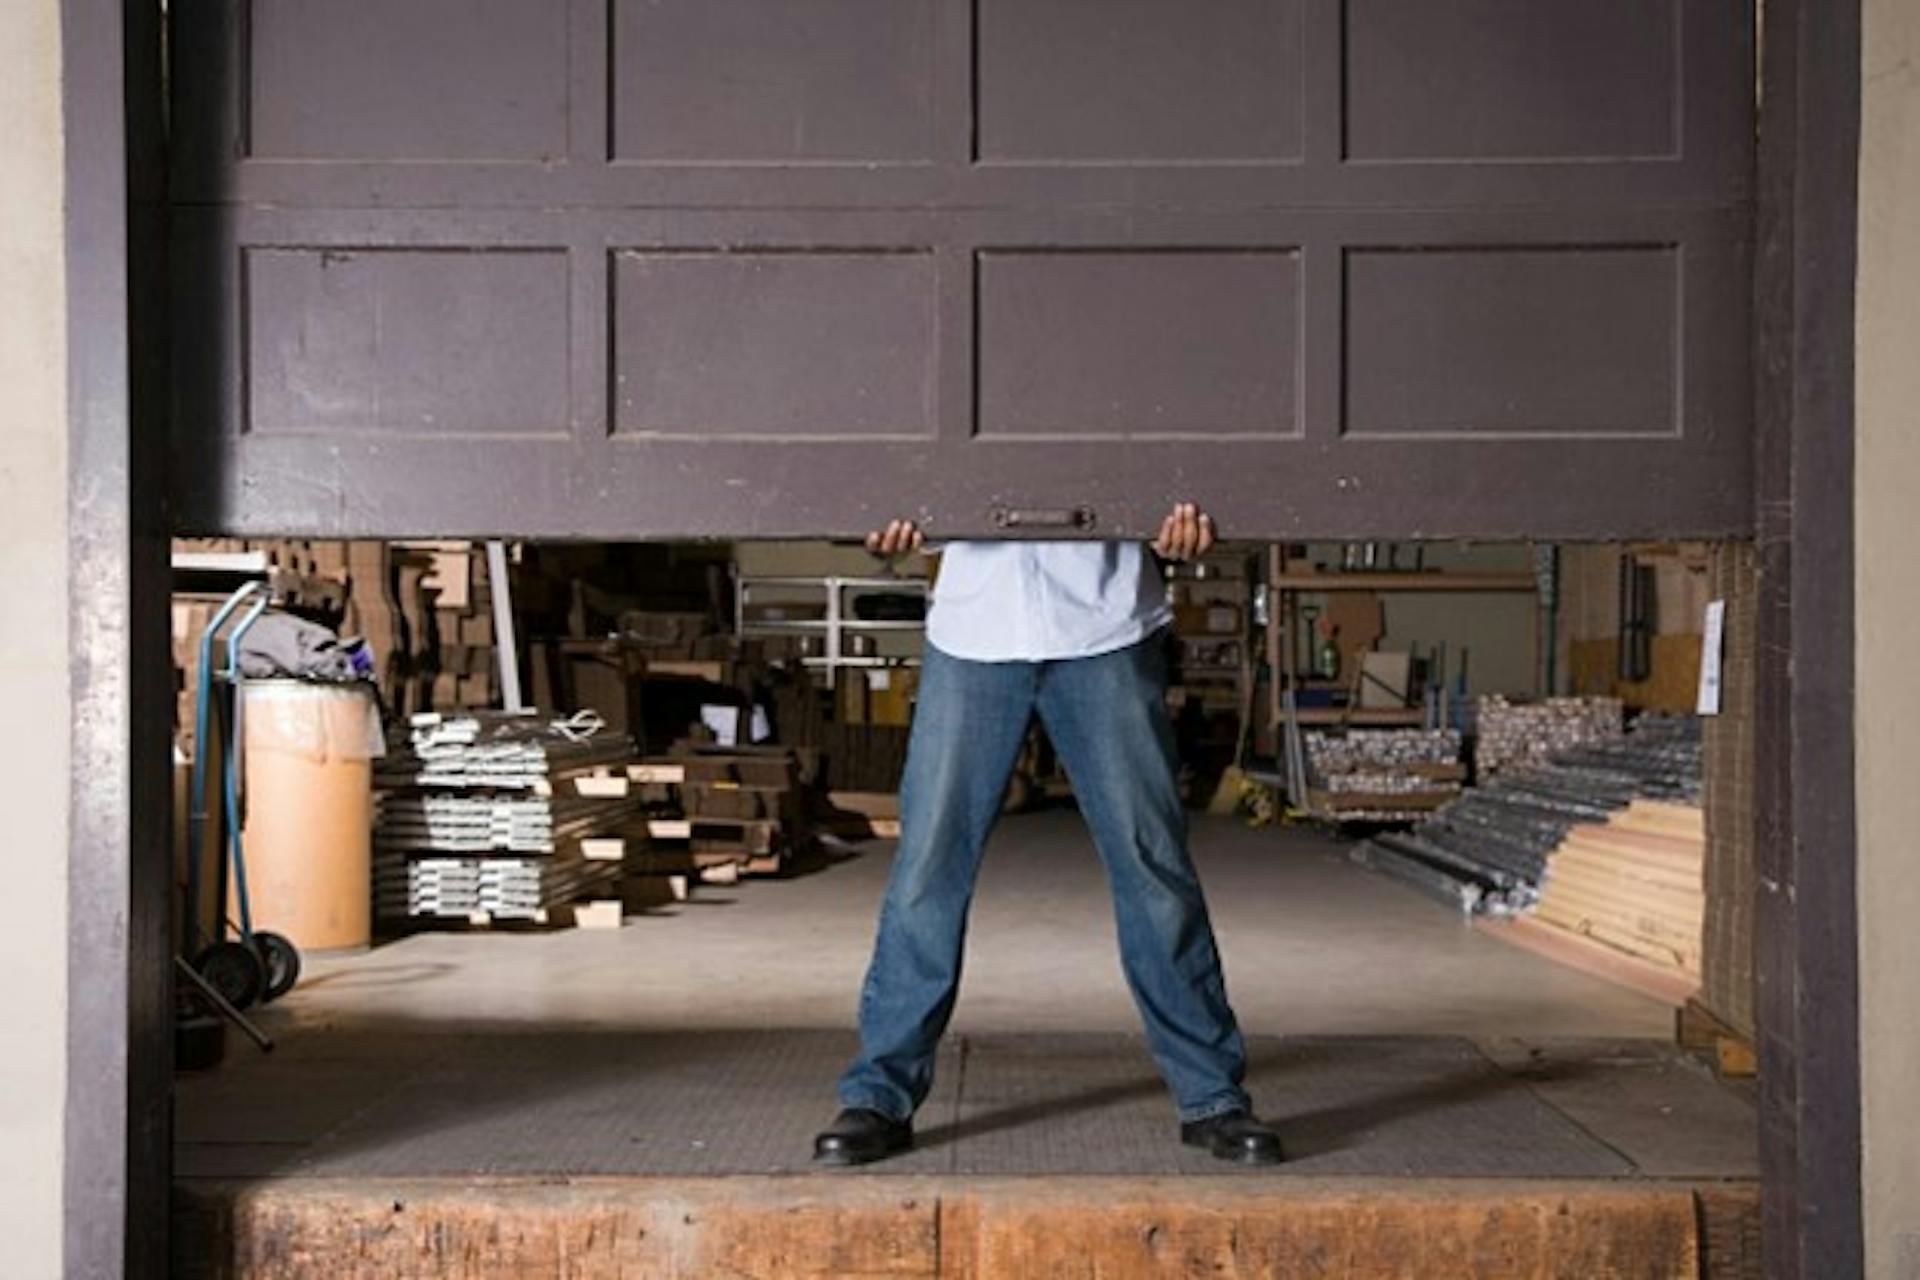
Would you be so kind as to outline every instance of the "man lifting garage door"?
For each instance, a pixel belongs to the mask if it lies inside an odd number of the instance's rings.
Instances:
[[[927,645],[902,786],[901,834],[859,1003],[860,1050],[839,1081],[840,1114],[815,1140],[816,1161],[849,1166],[882,1159],[912,1146],[912,1117],[931,1087],[935,1048],[955,1006],[968,912],[983,852],[1031,719],[1037,714],[1068,771],[1112,886],[1122,963],[1153,1054],[1178,1109],[1181,1141],[1233,1161],[1270,1165],[1283,1159],[1278,1134],[1255,1118],[1244,1090],[1245,1047],[1230,1004],[1202,890],[1189,854],[1172,729],[1165,705],[1169,605],[1149,547],[1133,542],[958,542],[947,545],[927,624]],[[1168,560],[1203,556],[1216,539],[1212,519],[1193,504],[1181,503],[1166,516],[1151,551]],[[925,546],[916,524],[897,520],[866,538],[869,551],[891,560]]]

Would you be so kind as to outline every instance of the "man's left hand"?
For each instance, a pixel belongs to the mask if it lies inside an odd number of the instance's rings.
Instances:
[[[1163,522],[1159,535],[1152,545],[1155,552],[1164,559],[1175,561],[1189,561],[1203,557],[1216,541],[1213,520],[1193,503],[1181,503],[1175,505]]]

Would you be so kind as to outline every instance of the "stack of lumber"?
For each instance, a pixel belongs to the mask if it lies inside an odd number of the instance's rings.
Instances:
[[[1504,773],[1538,766],[1561,752],[1619,736],[1623,727],[1623,705],[1617,697],[1557,697],[1534,701],[1516,701],[1500,695],[1484,695],[1478,700],[1476,710],[1475,777],[1484,785]]]
[[[1701,976],[1704,893],[1705,824],[1703,811],[1697,804],[1636,800],[1604,822],[1577,824],[1549,854],[1540,897],[1530,919],[1539,928],[1521,931],[1552,945],[1554,957],[1598,972],[1681,1005],[1697,989]],[[1561,937],[1542,936],[1549,929]]]
[[[658,874],[694,874],[711,881],[743,873],[776,873],[811,846],[807,787],[812,777],[802,753],[783,747],[714,747],[688,743],[679,745],[669,756],[646,762],[654,787],[665,786],[668,812],[657,812],[647,822],[651,843],[643,869]]]
[[[630,741],[535,715],[480,712],[449,716],[425,712],[412,718],[405,745],[394,750],[376,768],[375,899],[377,913],[389,919],[546,920],[551,909],[582,897],[617,897],[631,845],[645,845],[641,795],[625,774],[637,755]]]
[[[1461,761],[1461,737],[1457,731],[1413,729],[1393,730],[1352,729],[1343,731],[1313,731],[1304,735],[1309,781],[1308,806],[1311,811],[1346,820],[1407,821],[1422,817],[1459,796],[1466,771]]]
[[[380,867],[376,872],[376,889],[383,914],[418,919],[457,919],[480,923],[511,920],[547,923],[556,908],[583,898],[611,899],[619,866],[573,858],[495,858],[421,858]],[[397,908],[404,895],[405,910]]]
[[[630,740],[546,720],[535,713],[476,712],[451,714],[421,713],[411,717],[407,747],[382,759],[376,777],[381,785],[390,787],[459,788],[480,787],[551,794],[557,784],[632,758],[634,750]]]

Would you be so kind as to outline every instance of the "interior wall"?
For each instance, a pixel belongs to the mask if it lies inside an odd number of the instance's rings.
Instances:
[[[1705,606],[1712,597],[1713,552],[1707,544],[1634,545],[1637,563],[1653,571],[1654,593],[1649,673],[1644,679],[1624,680],[1619,675],[1621,629],[1620,572],[1626,546],[1615,542],[1563,545],[1560,555],[1560,595],[1555,639],[1557,693],[1620,696],[1630,707],[1687,713],[1696,706]]]
[[[1920,830],[1920,789],[1913,782],[1914,762],[1920,759],[1920,682],[1914,670],[1914,637],[1920,633],[1920,528],[1914,517],[1914,494],[1920,491],[1920,7],[1902,0],[1866,0],[1863,11],[1858,288],[1856,303],[1855,618],[1857,773],[1864,1233],[1870,1276],[1920,1278],[1920,1099],[1911,1086],[1912,1061],[1920,1036],[1920,865],[1915,839]]]
[[[1389,651],[1418,649],[1424,653],[1444,643],[1450,683],[1456,678],[1463,650],[1467,653],[1467,695],[1494,694],[1533,695],[1537,681],[1535,597],[1508,593],[1484,594],[1442,592],[1385,595],[1385,631],[1379,648]],[[1534,565],[1531,544],[1515,543],[1489,544],[1436,543],[1426,546],[1424,564],[1446,571],[1482,573],[1531,573]]]
[[[10,126],[0,133],[0,186],[7,200],[6,235],[0,238],[0,388],[0,601],[0,701],[10,731],[0,735],[0,772],[9,782],[8,829],[0,851],[10,900],[22,905],[0,930],[0,970],[24,979],[8,983],[7,1017],[0,1020],[0,1240],[6,1241],[6,1273],[23,1277],[61,1275],[66,1013],[69,677],[67,612],[67,374],[59,5],[56,0],[15,0],[0,7],[0,115]]]
[[[1537,691],[1535,598],[1517,593],[1466,593],[1449,591],[1422,593],[1395,592],[1381,594],[1384,629],[1377,646],[1380,651],[1431,653],[1437,645],[1445,644],[1448,685],[1453,688],[1463,650],[1467,651],[1467,693],[1471,696],[1489,693],[1530,695]],[[1468,573],[1532,573],[1533,559],[1531,544],[1443,541],[1423,544],[1420,561],[1424,569]],[[1343,559],[1343,543],[1309,543],[1306,558],[1325,572],[1339,572]],[[1398,566],[1410,570],[1414,563],[1414,543],[1397,544]],[[1319,608],[1325,605],[1326,597],[1307,593],[1302,602]],[[1379,567],[1387,567],[1388,546],[1382,544],[1377,553]]]

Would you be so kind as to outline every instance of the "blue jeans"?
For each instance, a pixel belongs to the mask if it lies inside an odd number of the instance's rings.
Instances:
[[[982,856],[1032,717],[1037,713],[1069,775],[1110,881],[1125,977],[1144,1021],[1150,1048],[1184,1122],[1250,1106],[1243,1088],[1245,1048],[1229,1003],[1204,897],[1188,852],[1173,736],[1164,701],[1166,678],[1164,635],[1127,648],[1094,657],[1044,662],[974,662],[927,648],[902,789],[902,829],[859,1006],[861,1050],[838,1083],[840,1104],[908,1119],[929,1094],[936,1043],[948,1024],[957,994],[968,912]]]

